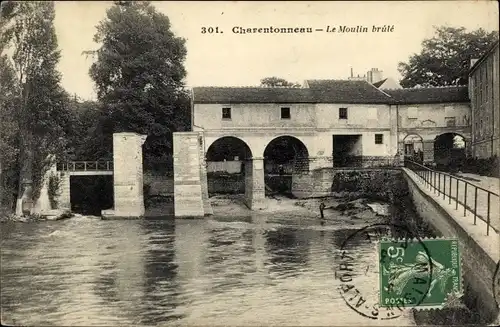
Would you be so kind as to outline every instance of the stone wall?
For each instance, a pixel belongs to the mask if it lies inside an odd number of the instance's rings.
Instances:
[[[162,175],[156,174],[149,172],[144,172],[144,184],[148,190],[148,195],[173,196],[174,192],[174,181],[172,176]]]
[[[58,172],[60,179],[61,179],[59,193],[58,198],[57,196],[58,209],[71,209],[70,188],[70,176],[69,172]]]
[[[210,195],[217,194],[245,194],[245,176],[242,174],[207,174],[208,186],[208,192]]]
[[[405,172],[404,176],[407,181],[412,200],[417,213],[428,223],[431,228],[437,235],[447,237],[457,237],[459,240],[459,247],[462,259],[462,265],[464,276],[464,287],[466,295],[464,299],[468,308],[476,308],[478,314],[477,318],[482,320],[481,323],[490,323],[497,318],[499,311],[493,293],[492,285],[496,264],[492,259],[470,235],[432,198],[424,193],[415,182]],[[415,312],[416,319],[428,322],[437,320],[439,314],[439,310],[435,312]]]

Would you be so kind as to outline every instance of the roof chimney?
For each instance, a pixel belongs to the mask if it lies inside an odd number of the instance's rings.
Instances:
[[[353,76],[353,68],[351,66],[351,79]]]

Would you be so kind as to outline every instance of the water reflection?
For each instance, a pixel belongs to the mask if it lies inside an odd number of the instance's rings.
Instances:
[[[180,302],[179,297],[179,284],[177,279],[178,273],[177,271],[178,265],[175,261],[175,225],[173,221],[166,222],[162,224],[160,221],[145,221],[142,227],[146,236],[145,245],[145,253],[143,291],[141,299],[141,303],[137,314],[141,317],[140,324],[154,325],[183,317],[175,313],[176,309]]]
[[[306,231],[284,228],[282,229],[268,231],[266,234],[266,251],[267,249],[270,265],[270,272],[278,274],[282,278],[289,276],[296,276],[302,269],[306,267],[308,261],[309,249],[308,236]]]
[[[257,324],[282,325],[331,325],[341,321],[343,325],[364,325],[372,323],[345,306],[337,291],[338,283],[334,276],[335,254],[341,243],[352,231],[329,225],[322,227],[316,218],[298,217],[258,216],[229,219],[113,221],[106,221],[84,218],[41,224],[2,225],[1,276],[1,298],[3,321],[10,324],[43,325],[123,325],[127,324],[150,325],[180,324],[187,325],[253,325]],[[373,271],[363,277],[366,285],[375,285],[378,275]],[[364,255],[361,260],[374,261],[374,257]],[[371,253],[360,244],[359,252]],[[399,320],[397,324],[407,325],[411,321]]]

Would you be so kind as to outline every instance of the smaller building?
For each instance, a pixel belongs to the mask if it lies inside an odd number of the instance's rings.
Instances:
[[[394,99],[398,118],[397,122],[399,149],[407,156],[414,156],[427,163],[433,163],[447,165],[455,159],[464,159],[468,151],[466,147],[470,146],[470,109],[467,86],[450,86],[446,87],[433,87],[383,90]]]
[[[498,156],[500,143],[499,142],[500,134],[499,130],[500,112],[499,94],[500,90],[499,79],[499,42],[497,41],[487,53],[478,60],[474,60],[469,75],[469,95],[471,100],[472,118],[472,153],[474,157],[485,159]]]
[[[402,88],[400,84],[392,78],[388,77],[390,78],[385,78],[377,82],[373,83],[374,86],[382,90],[393,89],[400,89]]]

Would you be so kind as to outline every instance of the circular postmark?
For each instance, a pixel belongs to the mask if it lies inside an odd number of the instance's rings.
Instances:
[[[422,303],[430,289],[432,278],[432,264],[428,264],[431,258],[429,250],[419,236],[402,225],[386,224],[373,224],[358,230],[348,236],[341,244],[337,260],[335,275],[340,282],[338,290],[346,305],[359,314],[367,318],[385,320],[398,318],[402,314],[405,307],[415,307]],[[378,281],[374,285],[373,278],[368,277],[368,270],[378,269]],[[374,261],[373,252],[366,253],[366,246],[371,244],[374,248],[377,243],[377,254]],[[365,252],[359,249],[365,247]]]

